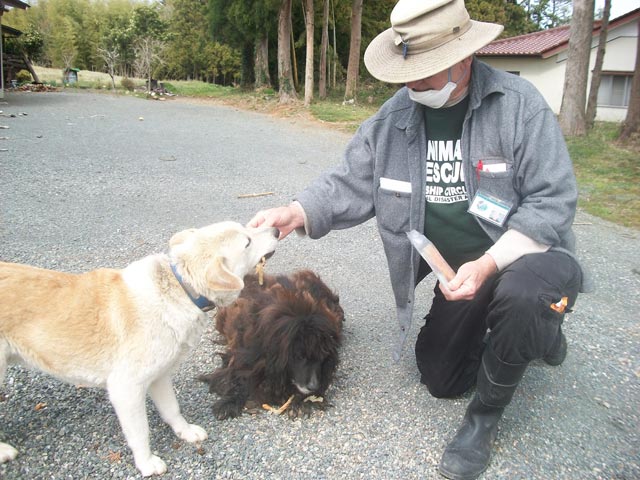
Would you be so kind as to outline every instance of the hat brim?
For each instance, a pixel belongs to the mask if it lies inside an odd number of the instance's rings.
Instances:
[[[402,47],[394,44],[394,33],[391,28],[381,33],[371,41],[365,52],[364,59],[365,65],[371,75],[379,80],[390,83],[405,83],[419,80],[429,77],[445,70],[473,54],[499,36],[503,29],[502,25],[471,20],[471,27],[462,35],[444,44],[425,52],[412,54],[410,45],[408,54],[405,59],[402,54]]]

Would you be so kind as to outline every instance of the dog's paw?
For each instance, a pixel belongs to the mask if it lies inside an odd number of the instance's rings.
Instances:
[[[13,460],[17,456],[18,452],[15,448],[8,444],[0,442],[0,463],[4,463],[8,461]]]
[[[207,439],[208,435],[204,429],[197,425],[193,424],[188,424],[187,428],[186,428],[178,433],[179,438],[188,442],[193,443],[203,441]]]
[[[299,400],[293,403],[287,411],[288,415],[291,419],[303,418],[307,418],[311,415],[313,408],[311,404],[304,402],[304,403]]]
[[[299,418],[307,418],[311,416],[314,411],[323,411],[332,406],[323,399],[319,401],[310,400],[300,397],[296,397],[296,400],[291,405],[287,412],[290,418],[294,419]]]
[[[214,414],[218,420],[223,420],[240,416],[244,405],[239,403],[234,400],[218,400],[213,406],[213,410]]]
[[[136,461],[136,466],[143,476],[146,477],[154,475],[161,475],[167,471],[167,467],[165,463],[162,459],[157,456],[152,455],[143,461]]]

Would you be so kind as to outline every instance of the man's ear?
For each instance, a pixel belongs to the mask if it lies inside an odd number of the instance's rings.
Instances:
[[[244,286],[243,279],[235,275],[227,268],[224,257],[218,254],[214,259],[211,265],[207,269],[206,275],[207,287],[213,291],[240,291]]]
[[[169,244],[171,248],[172,248],[182,243],[184,243],[191,234],[197,230],[195,228],[191,228],[179,232],[173,235],[170,240]]]

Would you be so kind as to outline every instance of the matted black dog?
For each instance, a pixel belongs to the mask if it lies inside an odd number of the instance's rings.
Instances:
[[[293,398],[288,410],[290,416],[310,413],[311,403],[303,401],[310,396],[322,397],[330,384],[338,364],[344,314],[337,295],[313,272],[304,269],[287,276],[264,275],[263,284],[259,284],[257,275],[245,276],[245,286],[237,300],[229,306],[218,310],[216,317],[216,328],[222,337],[221,344],[225,345],[225,350],[219,353],[222,359],[222,366],[209,374],[199,376],[200,380],[209,384],[211,392],[221,396],[212,407],[218,420],[239,416],[247,402],[279,406]]]

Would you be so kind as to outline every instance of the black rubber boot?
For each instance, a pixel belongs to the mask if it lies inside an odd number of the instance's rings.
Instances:
[[[439,472],[445,477],[455,480],[472,480],[477,478],[488,466],[494,441],[497,435],[498,423],[503,413],[504,409],[509,403],[526,369],[527,364],[510,364],[503,362],[495,356],[489,344],[483,352],[482,362],[478,373],[477,386],[476,392],[468,407],[459,430],[444,451],[439,467]]]
[[[566,338],[564,334],[560,328],[554,344],[543,358],[544,362],[552,366],[557,366],[561,365],[564,361],[566,357],[567,353],[567,343]]]

